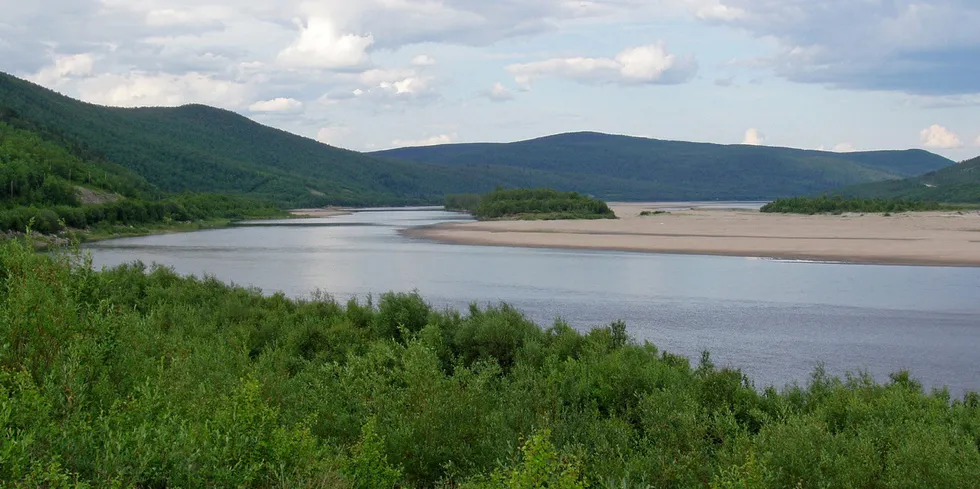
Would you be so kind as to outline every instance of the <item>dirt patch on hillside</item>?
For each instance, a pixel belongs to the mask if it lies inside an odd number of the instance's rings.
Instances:
[[[123,199],[123,197],[117,194],[95,190],[79,186],[75,186],[76,195],[82,204],[101,204],[115,202]]]

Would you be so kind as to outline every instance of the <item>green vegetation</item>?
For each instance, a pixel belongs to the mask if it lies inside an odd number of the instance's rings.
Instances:
[[[0,232],[25,232],[29,225],[37,232],[48,234],[58,233],[66,228],[85,229],[91,235],[140,234],[134,227],[183,226],[190,222],[237,219],[247,217],[268,217],[280,215],[280,211],[270,204],[240,197],[197,194],[166,195],[134,173],[94,157],[84,158],[85,152],[50,134],[18,127],[27,125],[24,121],[8,118],[16,125],[0,122]]]
[[[502,219],[545,220],[578,219],[616,219],[615,215],[605,202],[573,192],[560,192],[549,189],[503,189],[499,188],[484,195],[465,194],[447,196],[445,206],[449,210],[468,211],[480,220]]]
[[[217,193],[258,198],[285,207],[314,207],[328,205],[377,205],[437,203],[450,193],[483,193],[500,186],[508,188],[563,188],[614,200],[766,199],[777,196],[816,193],[847,185],[900,178],[938,169],[953,162],[925,151],[856,153],[842,154],[777,148],[711,145],[592,134],[570,134],[505,145],[460,145],[432,148],[412,148],[368,155],[326,146],[310,139],[261,125],[232,112],[198,105],[169,108],[107,108],[80,102],[0,72],[0,120],[56,138],[85,159],[103,161],[140,178],[163,192]]]
[[[827,214],[841,214],[846,212],[863,213],[897,213],[917,211],[935,211],[943,208],[940,204],[933,202],[910,201],[895,199],[846,199],[840,196],[830,197],[823,196],[815,198],[801,197],[778,199],[763,206],[760,212],[769,213]]]
[[[661,210],[652,211],[648,210],[644,210],[646,211],[642,211],[639,215],[642,217],[646,217],[658,215],[670,214],[669,212]]]
[[[182,278],[168,270],[135,264],[98,272],[76,253],[38,254],[15,239],[0,244],[0,478],[4,487],[125,487],[522,488],[906,488],[974,488],[980,477],[980,397],[975,392],[953,400],[946,391],[927,393],[904,372],[880,386],[864,375],[840,380],[816,371],[808,385],[758,391],[739,371],[715,368],[706,354],[695,367],[685,358],[631,341],[622,322],[582,334],[560,321],[544,331],[507,306],[472,308],[467,314],[434,311],[416,294],[386,294],[376,304],[351,301],[344,306],[324,297],[301,301],[221,284],[213,279]]]
[[[909,177],[954,164],[950,160],[922,150],[839,153],[768,147],[692,143],[590,133],[572,133],[507,144],[462,144],[398,149],[373,153],[378,156],[439,165],[449,169],[463,169],[477,174],[483,169],[505,167],[528,174],[524,184],[506,186],[562,188],[595,195],[605,200],[767,200],[783,195],[804,195],[818,193],[848,185]]]
[[[980,157],[913,178],[844,188],[833,192],[848,197],[898,199],[952,203],[967,203],[980,204]]]

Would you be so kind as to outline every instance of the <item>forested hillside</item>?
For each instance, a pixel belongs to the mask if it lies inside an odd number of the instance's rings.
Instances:
[[[478,168],[482,165],[499,165],[568,175],[577,185],[562,188],[591,193],[608,200],[665,199],[762,199],[824,191],[846,185],[896,179],[925,173],[954,163],[945,158],[922,150],[837,153],[770,147],[679,142],[592,133],[572,133],[507,144],[462,144],[398,149],[374,153],[379,156],[438,164],[451,168]],[[598,176],[631,181],[630,185],[613,189],[592,180]]]
[[[93,156],[80,146],[72,145],[52,134],[40,132],[28,122],[15,118],[8,113],[6,122],[0,122],[0,232],[24,232],[29,228],[42,233],[55,233],[67,227],[78,229],[103,228],[170,222],[185,222],[216,218],[235,218],[277,215],[279,211],[271,204],[242,197],[201,194],[167,195],[133,172]]]
[[[85,155],[141,177],[146,183],[165,192],[209,192],[261,198],[286,206],[414,204],[441,202],[448,193],[485,193],[495,188],[546,187],[589,194],[608,200],[761,199],[820,192],[849,185],[902,178],[935,170],[953,162],[922,150],[841,154],[778,148],[676,142],[589,133],[568,134],[510,144],[455,145],[427,148],[409,148],[368,155],[333,147],[256,123],[233,112],[197,105],[168,108],[109,108],[81,102],[0,72],[0,121],[25,125]]]
[[[46,132],[73,142],[87,151],[135,172],[162,190],[170,192],[213,192],[266,198],[285,206],[304,206],[324,204],[377,204],[438,202],[449,189],[468,191],[488,190],[498,183],[495,179],[408,162],[389,162],[354,152],[330,147],[309,139],[261,125],[234,113],[205,106],[194,105],[171,108],[149,108],[127,109],[102,107],[77,101],[12,76],[0,74],[0,115],[27,121]]]
[[[957,203],[980,203],[980,157],[970,160],[913,178],[849,187],[831,193],[852,197],[900,199]]]

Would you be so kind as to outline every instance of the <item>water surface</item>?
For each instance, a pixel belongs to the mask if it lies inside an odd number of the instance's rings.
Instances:
[[[696,359],[702,350],[709,350],[716,364],[739,367],[760,386],[804,382],[819,362],[832,374],[866,370],[882,381],[892,372],[907,368],[928,387],[946,385],[956,394],[980,388],[980,268],[878,266],[795,262],[745,258],[449,245],[402,237],[399,229],[467,218],[458,214],[425,208],[399,211],[379,209],[331,218],[276,221],[225,229],[105,241],[88,245],[97,266],[139,261],[167,265],[182,274],[211,275],[227,282],[258,287],[267,293],[281,291],[293,297],[306,297],[317,288],[341,300],[386,292],[417,290],[436,307],[464,308],[470,303],[508,302],[545,326],[559,316],[582,331],[620,319],[625,320],[633,337]]]

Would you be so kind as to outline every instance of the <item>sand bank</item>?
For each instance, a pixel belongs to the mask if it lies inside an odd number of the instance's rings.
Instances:
[[[342,215],[346,215],[351,213],[349,209],[340,207],[329,207],[325,208],[293,209],[288,211],[291,215],[299,217],[320,218],[332,217]]]
[[[896,214],[892,216],[847,214],[840,216],[763,214],[753,210],[696,209],[680,210],[672,209],[666,214],[639,216],[642,211],[677,207],[676,204],[631,204],[610,204],[620,219],[587,221],[502,221],[442,224],[438,226],[408,230],[407,235],[449,243],[483,245],[611,250],[683,254],[719,255],[881,264],[916,265],[980,266],[980,212],[935,212]]]

